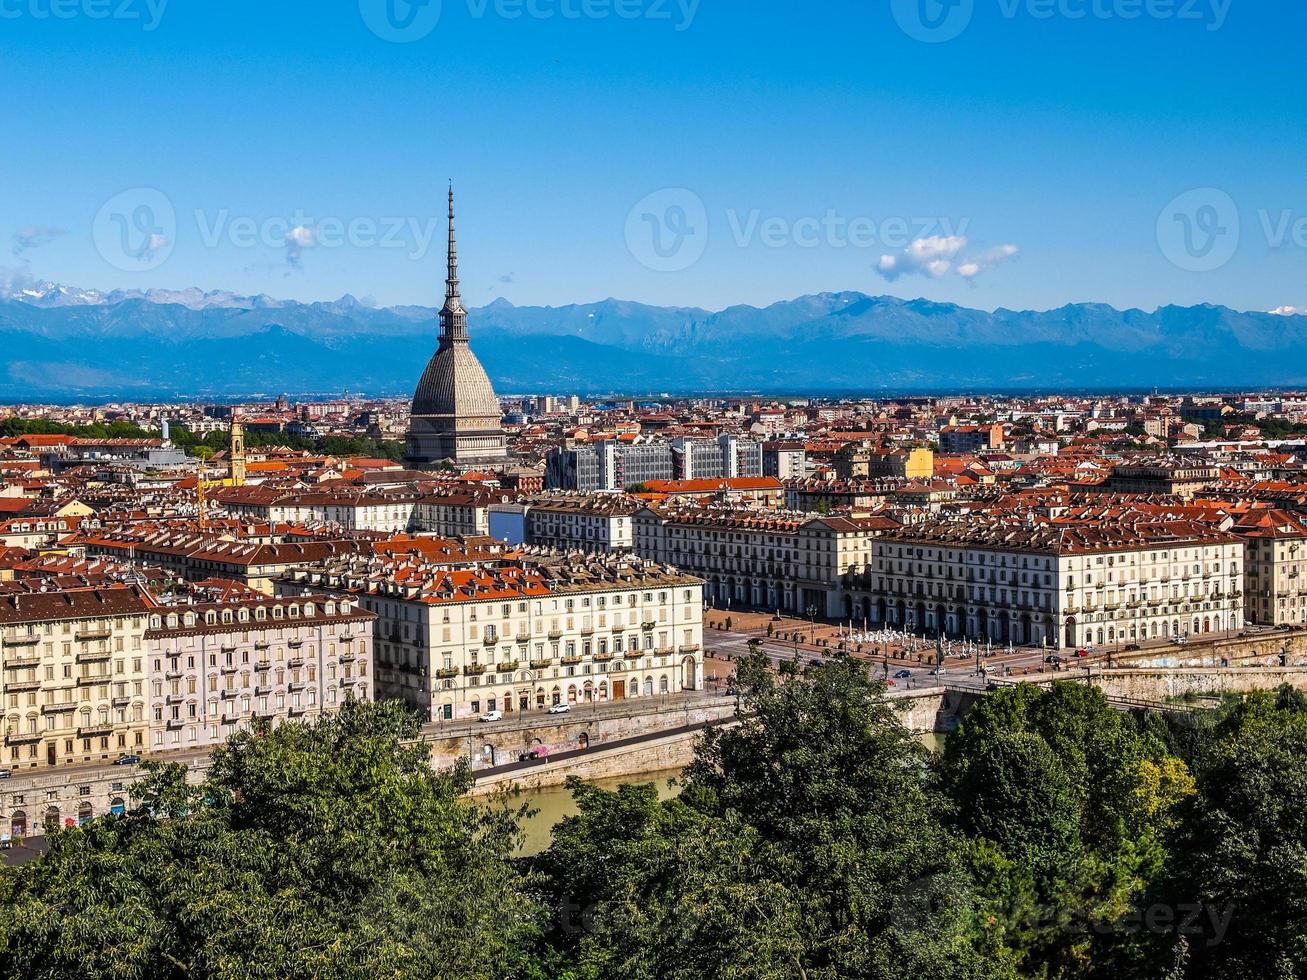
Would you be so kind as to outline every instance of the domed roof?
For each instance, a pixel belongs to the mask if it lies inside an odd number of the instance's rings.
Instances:
[[[442,344],[429,362],[417,386],[412,407],[412,416],[442,416],[464,418],[490,418],[498,422],[502,415],[498,400],[486,371],[466,343],[455,343],[448,345]]]

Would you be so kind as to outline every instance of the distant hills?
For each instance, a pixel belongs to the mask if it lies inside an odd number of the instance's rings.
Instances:
[[[1082,303],[1044,312],[1000,310],[990,313],[950,304],[839,292],[807,296],[761,308],[740,305],[716,312],[695,308],[659,307],[615,300],[556,308],[517,307],[503,299],[469,312],[473,344],[500,392],[891,392],[971,389],[1212,388],[1307,385],[1307,317],[1241,312],[1218,306],[1166,307],[1151,313]],[[378,308],[348,296],[334,302],[302,303],[200,290],[95,292],[47,283],[0,288],[0,400],[189,397],[346,391],[395,396],[410,393],[436,341],[436,309],[421,307]]]

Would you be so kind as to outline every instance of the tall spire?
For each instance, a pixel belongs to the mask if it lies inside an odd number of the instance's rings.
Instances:
[[[457,264],[457,249],[455,235],[454,194],[451,180],[448,197],[449,209],[448,263],[445,302],[440,314],[441,331],[440,336],[441,345],[446,346],[453,343],[464,343],[468,342],[467,321],[467,314],[461,302]]]

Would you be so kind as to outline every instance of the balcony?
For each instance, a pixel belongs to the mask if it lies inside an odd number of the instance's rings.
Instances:
[[[273,694],[273,686],[266,684],[261,685],[257,685],[255,689],[255,696],[267,696]]]
[[[78,652],[75,656],[76,663],[83,663],[106,662],[111,659],[111,651],[88,651]]]
[[[488,634],[482,638],[482,643],[484,647],[494,647],[498,642],[498,636]]]
[[[257,671],[263,672],[271,669],[271,662],[267,660],[260,660],[254,665],[254,669]]]
[[[82,738],[104,737],[113,733],[113,724],[109,722],[101,723],[78,727],[77,732],[77,737]]]
[[[304,665],[305,661],[303,657],[291,657],[288,661],[288,666],[292,669],[296,669],[300,668]]]
[[[547,635],[550,640],[556,640],[561,638],[563,634],[561,630],[549,630]]]
[[[463,667],[462,671],[465,676],[479,676],[485,673],[486,669],[486,665],[476,664],[471,664]]]
[[[450,667],[448,668],[441,668],[436,670],[435,675],[438,679],[451,679],[457,676],[459,672],[458,668]]]
[[[111,631],[107,628],[98,628],[75,632],[75,639],[80,642],[84,642],[98,640],[107,640],[112,636]]]
[[[42,714],[53,714],[71,712],[75,711],[79,702],[75,701],[52,703],[43,706],[41,709]]]
[[[7,692],[14,693],[33,692],[39,690],[42,682],[36,678],[31,680],[11,681],[5,683],[4,688]]]
[[[11,733],[6,735],[5,739],[5,743],[9,745],[14,745],[35,743],[40,741],[42,737],[41,733],[37,732],[29,732],[25,733]]]
[[[3,665],[5,670],[14,669],[34,668],[40,666],[42,662],[42,658],[38,655],[26,655],[20,656],[6,657]]]
[[[300,639],[292,639],[287,641],[286,645],[293,649],[297,649],[303,646],[304,640]]]
[[[169,730],[178,730],[182,728],[184,724],[184,720],[179,718],[177,719],[169,719],[166,723],[166,728]]]
[[[179,694],[168,694],[165,698],[165,703],[168,705],[180,705],[184,700],[185,695]]]
[[[227,675],[233,675],[237,673],[238,668],[234,665],[225,665],[220,668],[220,673]]]
[[[165,678],[169,680],[174,680],[179,679],[183,676],[183,672],[181,670],[171,669],[165,672]]]
[[[4,647],[12,647],[33,646],[38,644],[42,638],[38,635],[33,634],[31,635],[13,635],[5,636],[0,642]]]
[[[77,678],[76,683],[79,687],[95,686],[105,684],[109,684],[112,680],[112,675],[107,673],[106,674],[88,675]]]
[[[532,670],[539,670],[546,669],[552,666],[556,662],[551,658],[546,659],[529,661],[529,665]]]
[[[675,648],[670,646],[658,647],[653,652],[655,656],[669,656],[675,654]]]
[[[609,652],[607,653],[598,653],[594,655],[593,660],[600,663],[608,662],[614,660],[616,656],[613,652]]]
[[[503,662],[497,665],[492,665],[490,669],[494,669],[502,673],[508,673],[516,671],[520,668],[520,661],[515,660]]]
[[[561,663],[565,666],[571,666],[579,664],[582,662],[582,657],[573,655],[574,656],[563,656],[561,659]]]
[[[690,645],[684,645],[680,647],[680,652],[683,654],[693,654],[699,652],[700,648],[699,645],[692,644]]]

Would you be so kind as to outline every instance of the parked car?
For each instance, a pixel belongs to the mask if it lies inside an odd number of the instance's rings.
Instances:
[[[571,706],[569,702],[562,702],[553,705],[548,709],[548,713],[553,714],[559,714],[571,712]]]
[[[136,754],[123,754],[113,764],[123,766],[133,766],[138,765],[141,761],[141,757]]]
[[[903,669],[896,672],[893,676],[897,679],[906,679],[912,677],[912,672],[907,669]]]
[[[12,774],[12,770],[8,768],[0,768],[0,779],[7,779],[11,778]]]
[[[497,710],[493,711],[490,711],[480,716],[480,721],[486,723],[502,721],[503,717],[502,712]]]
[[[947,671],[945,667],[941,665],[942,666],[937,667],[931,671],[931,676],[941,676],[945,675]]]
[[[1136,643],[1132,643],[1124,646],[1124,651],[1129,652],[1135,652],[1141,650],[1141,646]]]
[[[1089,652],[1084,649],[1079,649],[1075,651],[1074,656],[1077,658],[1086,658],[1089,656]]]
[[[732,686],[728,686],[725,690],[724,695],[730,697],[738,696],[739,692],[738,689]]]
[[[1062,658],[1057,655],[1050,655],[1045,658],[1044,663],[1055,666],[1062,664]]]
[[[519,762],[524,762],[540,760],[547,760],[549,753],[549,747],[541,745],[520,753],[518,757]]]

